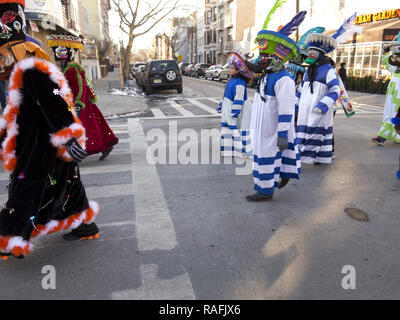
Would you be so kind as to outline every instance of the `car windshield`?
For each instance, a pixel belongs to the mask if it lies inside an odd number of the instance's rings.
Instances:
[[[165,71],[168,69],[174,69],[177,67],[175,62],[173,61],[154,61],[153,63],[152,61],[151,70],[154,71]]]

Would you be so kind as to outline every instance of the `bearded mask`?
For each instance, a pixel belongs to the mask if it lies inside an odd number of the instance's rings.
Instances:
[[[16,62],[14,57],[11,51],[10,50],[9,44],[4,44],[4,45],[0,47],[0,80],[8,80],[13,69],[14,65]]]

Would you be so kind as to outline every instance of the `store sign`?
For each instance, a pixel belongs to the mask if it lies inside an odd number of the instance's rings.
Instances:
[[[386,20],[400,18],[400,9],[395,9],[391,10],[388,10],[376,13],[357,16],[356,19],[355,24],[360,24]]]
[[[384,31],[383,29],[383,34],[382,41],[391,41],[395,40],[400,31],[400,29],[385,29]]]
[[[63,19],[62,6],[61,1],[49,0],[25,0],[25,12],[27,20],[36,20],[41,21],[49,25],[54,24],[61,26],[63,26]]]

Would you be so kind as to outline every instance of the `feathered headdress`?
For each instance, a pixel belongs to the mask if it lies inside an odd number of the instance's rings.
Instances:
[[[298,46],[301,51],[307,49],[307,45],[306,40],[308,36],[309,35],[315,33],[322,33],[326,30],[325,29],[324,27],[318,27],[320,26],[316,27],[315,27],[309,30],[301,36],[301,37],[298,43]]]
[[[297,30],[299,26],[305,19],[306,11],[303,11],[299,13],[287,24],[281,28],[280,28],[278,32],[267,30],[269,22],[271,21],[273,15],[279,7],[280,8],[286,1],[284,0],[277,0],[273,6],[267,16],[264,22],[263,29],[257,35],[255,42],[259,44],[262,43],[262,45],[259,45],[260,53],[264,53],[274,55],[281,59],[284,62],[288,60],[293,57],[298,55],[298,48],[295,41],[294,41],[288,37],[290,34]]]
[[[320,33],[312,33],[308,35],[306,40],[307,48],[312,48],[320,50],[327,54],[331,52],[337,48],[339,42],[338,37],[342,42],[345,37],[347,41],[347,36],[351,33],[347,31],[349,31],[353,25],[356,18],[356,13],[355,13],[347,19],[345,21],[335,33],[331,36]]]

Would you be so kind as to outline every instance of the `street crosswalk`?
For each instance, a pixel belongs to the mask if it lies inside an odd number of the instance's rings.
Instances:
[[[216,110],[218,104],[220,100],[220,97],[197,97],[195,98],[189,98],[175,99],[175,98],[159,101],[155,101],[153,106],[150,109],[151,113],[149,113],[142,118],[153,119],[179,119],[192,118],[219,117],[220,115]],[[352,103],[357,115],[364,114],[383,114],[383,107],[359,103]],[[337,114],[345,114],[341,107],[336,106]],[[254,98],[249,98],[252,103]]]

